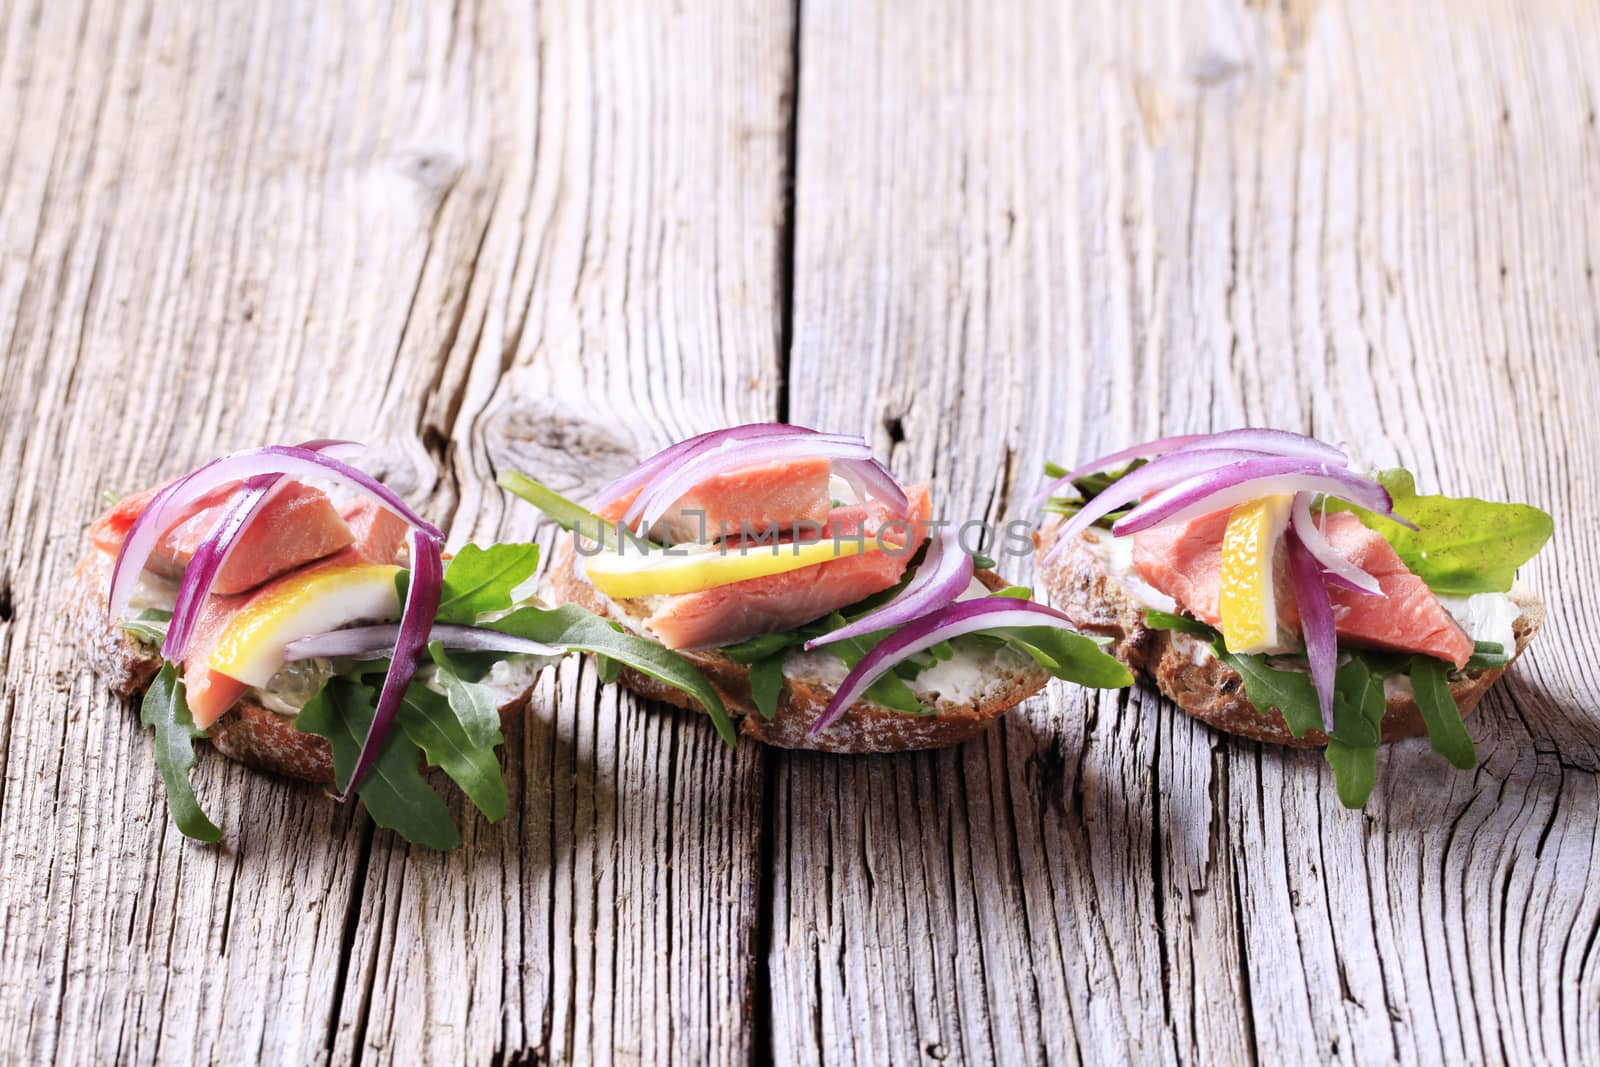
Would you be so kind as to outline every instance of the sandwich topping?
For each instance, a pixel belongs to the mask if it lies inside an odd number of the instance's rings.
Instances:
[[[176,825],[188,836],[215,841],[221,834],[200,809],[189,779],[195,738],[205,736],[244,700],[284,717],[298,730],[329,741],[340,796],[359,795],[376,822],[417,843],[447,849],[460,841],[447,807],[422,776],[423,765],[440,767],[491,821],[504,815],[508,801],[495,749],[502,743],[499,708],[524,692],[538,670],[572,651],[593,652],[690,693],[731,737],[719,695],[692,665],[659,645],[621,632],[579,607],[541,608],[525,592],[539,561],[536,544],[466,545],[447,561],[441,534],[378,481],[347,463],[361,448],[348,442],[317,441],[235,452],[154,489],[119,500],[90,527],[91,546],[114,560],[107,595],[108,619],[162,660],[140,716],[157,733],[157,757]]]
[[[1062,517],[1048,560],[1085,539],[1132,600],[1142,606],[1146,626],[1178,632],[1196,656],[1215,656],[1241,674],[1250,703],[1263,714],[1278,709],[1295,737],[1318,730],[1330,740],[1326,752],[1342,802],[1362,807],[1371,791],[1386,694],[1413,693],[1435,747],[1459,767],[1475,767],[1476,756],[1448,686],[1451,677],[1505,666],[1516,652],[1512,625],[1521,611],[1507,594],[1516,573],[1552,536],[1551,517],[1533,506],[1417,494],[1410,473],[1396,470],[1359,475],[1342,449],[1287,431],[1249,429],[1149,441],[1067,470],[1050,469],[1051,480],[1031,502]]]
[[[975,563],[945,524],[934,522],[928,486],[902,486],[873,456],[862,438],[762,422],[699,435],[656,453],[600,492],[589,511],[520,473],[503,474],[500,482],[577,536],[585,578],[611,605],[619,624],[672,650],[718,650],[750,670],[754,702],[763,717],[775,717],[787,678],[804,671],[828,678],[835,693],[811,732],[825,731],[859,701],[904,714],[929,715],[927,703],[977,691],[970,678],[987,663],[1033,660],[1053,674],[1091,686],[1130,685],[1132,676],[1093,639],[1077,633],[1063,614],[1029,600],[1028,590],[1014,587],[994,593],[974,579]],[[958,664],[968,673],[958,676],[953,666],[925,679],[940,664]]]

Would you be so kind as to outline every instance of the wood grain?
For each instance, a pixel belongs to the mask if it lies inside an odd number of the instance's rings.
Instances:
[[[1471,724],[1484,766],[1458,775],[1414,741],[1384,752],[1381,791],[1363,816],[1339,809],[1321,758],[1226,740],[1143,692],[1097,698],[1063,686],[961,752],[875,761],[781,760],[774,819],[773,1048],[777,1062],[894,1061],[1583,1061],[1600,1049],[1600,854],[1596,850],[1595,612],[1579,594],[1597,577],[1595,467],[1600,437],[1586,411],[1600,393],[1593,292],[1594,66],[1600,47],[1592,12],[1547,5],[1173,5],[1170,9],[1039,5],[928,5],[911,18],[895,5],[806,3],[801,28],[792,417],[871,434],[906,477],[935,477],[950,514],[1001,517],[1034,485],[1044,458],[1072,459],[1162,431],[1273,423],[1352,442],[1370,461],[1411,465],[1426,485],[1534,501],[1558,515],[1558,542],[1524,577],[1554,602],[1550,632]]]
[[[189,4],[0,0],[0,568],[0,1059],[39,1062],[661,1062],[1585,1062],[1600,1059],[1600,714],[1593,693],[1600,614],[1582,591],[1599,582],[1600,220],[1600,18],[1580,3],[924,3],[734,0],[719,3]],[[903,476],[934,479],[945,516],[1010,518],[1047,457],[1066,459],[1160,432],[1269,422],[1351,442],[1372,462],[1413,466],[1424,486],[1527,499],[1557,514],[1558,539],[1524,577],[1552,606],[1547,633],[1470,724],[1485,762],[1474,774],[1451,772],[1418,741],[1388,748],[1367,814],[1344,813],[1319,758],[1221,738],[1146,691],[1098,695],[1059,685],[960,751],[846,760],[719,747],[707,723],[609,691],[577,660],[545,675],[505,750],[513,812],[497,826],[460,812],[465,846],[445,856],[410,849],[322,795],[203,756],[196,784],[227,843],[201,849],[171,829],[145,731],[74,661],[53,599],[103,491],[133,488],[229,447],[334,433],[372,440],[379,471],[462,542],[546,535],[492,480],[513,465],[581,495],[642,452],[715,424],[778,417],[867,434]]]
[[[103,490],[134,488],[229,446],[334,433],[374,441],[380,470],[460,542],[532,534],[533,515],[491,489],[497,468],[524,464],[571,489],[596,488],[631,455],[693,430],[775,414],[789,41],[788,11],[759,3],[674,12],[643,5],[130,5],[9,4],[0,11],[0,126],[4,226],[0,280],[4,412],[0,467],[9,489],[0,520],[5,778],[0,804],[0,1047],[31,1062],[338,1061],[417,1055],[430,1062],[747,1059],[752,1053],[761,779],[759,752],[724,750],[700,720],[639,707],[574,661],[541,682],[526,722],[506,743],[514,813],[497,826],[463,816],[464,848],[448,857],[411,849],[319,794],[204,757],[196,787],[227,838],[214,850],[184,843],[169,825],[146,735],[73,661],[53,598]]]

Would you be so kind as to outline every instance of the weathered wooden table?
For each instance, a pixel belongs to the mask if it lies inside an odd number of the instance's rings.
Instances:
[[[533,1062],[1572,1061],[1600,1059],[1600,609],[1600,128],[1600,10],[1581,3],[871,3],[858,0],[359,4],[10,0],[0,5],[0,657],[0,960],[0,1057],[9,1062]],[[321,794],[205,756],[196,781],[227,842],[197,848],[169,826],[148,736],[66,648],[56,595],[103,491],[138,486],[232,446],[334,433],[373,441],[390,480],[463,540],[549,534],[491,482],[508,465],[591,490],[638,452],[710,426],[771,417],[867,434],[905,478],[934,478],[949,513],[1010,517],[1049,457],[1071,458],[1154,432],[1263,423],[1308,430],[1417,469],[1425,484],[1536,502],[1557,515],[1558,537],[1524,578],[1551,602],[1549,630],[1470,724],[1484,763],[1458,774],[1416,741],[1385,750],[1379,789],[1365,815],[1338,808],[1321,757],[1229,741],[1143,691],[1096,695],[1058,684],[963,750],[842,760],[719,745],[706,722],[619,696],[576,659],[546,675],[505,753],[514,811],[497,826],[467,818],[459,852],[414,851]]]

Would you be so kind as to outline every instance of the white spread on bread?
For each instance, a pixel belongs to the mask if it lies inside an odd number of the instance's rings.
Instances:
[[[1438,600],[1474,642],[1496,642],[1509,654],[1516,646],[1513,624],[1520,615],[1522,610],[1507,593],[1479,593],[1468,596],[1439,595]]]
[[[1141,578],[1133,562],[1133,537],[1117,537],[1106,531],[1092,528],[1083,534],[1084,541],[1099,562],[1104,573],[1121,587],[1128,598],[1144,608],[1169,613],[1178,613],[1178,607],[1173,599],[1150,585]]]

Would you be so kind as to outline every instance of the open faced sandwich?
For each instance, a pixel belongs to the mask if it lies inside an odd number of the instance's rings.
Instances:
[[[215,841],[221,833],[202,811],[190,782],[195,738],[207,738],[218,751],[249,766],[336,787],[341,797],[358,796],[377,823],[427,847],[450,848],[460,839],[446,803],[424,778],[424,767],[439,767],[489,820],[505,815],[508,801],[498,756],[502,719],[522,710],[537,671],[571,651],[593,652],[670,688],[680,686],[721,715],[717,694],[693,666],[657,644],[631,636],[577,606],[544,609],[527,595],[540,557],[536,544],[466,545],[447,559],[441,532],[379,482],[349,463],[361,449],[347,442],[315,441],[232,453],[165,484],[118,500],[90,526],[88,549],[69,581],[65,601],[74,634],[91,664],[120,696],[142,696],[141,718],[155,733],[155,754],[176,826],[189,837]]]
[[[1552,536],[1551,517],[1533,506],[1416,493],[1413,477],[1403,469],[1358,474],[1343,449],[1297,434],[1263,428],[1148,441],[1066,470],[1051,469],[1051,480],[1031,503],[1051,513],[1036,536],[1038,577],[1078,628],[1110,638],[1112,653],[1153,680],[1179,707],[1217,729],[1264,741],[1324,749],[1342,803],[1362,808],[1373,788],[1379,743],[1426,733],[1434,749],[1463,770],[1476,766],[1476,753],[1463,719],[1530,642],[1545,618],[1539,598],[1512,584],[1516,573]]]
[[[652,456],[604,489],[585,509],[522,474],[508,473],[500,481],[570,531],[555,549],[544,593],[549,601],[580,606],[614,621],[624,631],[683,655],[706,675],[745,735],[776,746],[843,752],[888,752],[944,746],[966,741],[1056,676],[1094,687],[1129,685],[1132,675],[1058,611],[1032,601],[1027,588],[1010,586],[962,545],[958,526],[934,520],[929,486],[902,486],[873,455],[863,439],[780,424],[751,424],[689,438]],[[624,665],[619,680],[644,695],[692,708],[698,699]]]

